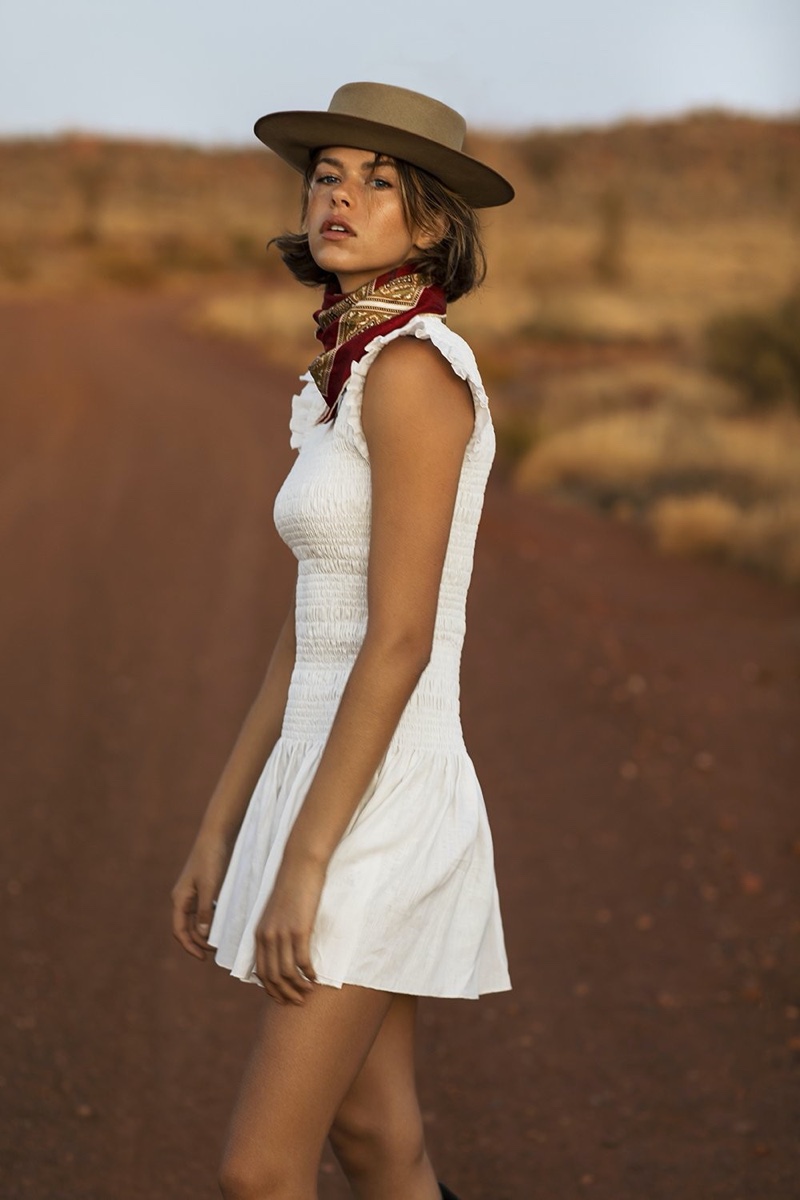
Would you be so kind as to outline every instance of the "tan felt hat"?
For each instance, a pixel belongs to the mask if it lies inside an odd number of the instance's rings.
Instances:
[[[487,207],[505,204],[514,198],[514,190],[510,183],[489,167],[462,152],[466,129],[464,118],[450,107],[425,95],[401,87],[369,82],[344,84],[336,91],[326,112],[292,111],[270,113],[258,119],[254,128],[257,137],[278,155],[301,173],[307,169],[312,151],[325,146],[345,146],[380,152],[404,160],[429,172],[475,207]]]

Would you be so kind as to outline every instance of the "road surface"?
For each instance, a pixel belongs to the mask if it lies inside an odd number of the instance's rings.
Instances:
[[[795,1200],[800,1193],[800,898],[800,605],[796,591],[722,567],[658,557],[640,532],[585,512],[513,495],[497,480],[490,485],[476,558],[463,671],[464,726],[492,819],[514,991],[476,1003],[428,1001],[421,1008],[420,1078],[430,1146],[440,1173],[465,1200]],[[272,528],[272,499],[292,460],[287,429],[292,377],[265,364],[255,351],[188,331],[175,298],[111,295],[0,304],[0,549],[0,683],[3,904],[0,1093],[2,1195],[9,1200],[193,1200],[213,1196],[220,1145],[262,994],[184,956],[168,934],[168,895],[203,808],[264,668],[292,591],[293,559]],[[326,1158],[320,1177],[321,1200],[346,1196],[337,1170]]]

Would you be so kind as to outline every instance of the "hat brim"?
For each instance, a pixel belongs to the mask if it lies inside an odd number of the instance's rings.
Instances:
[[[311,152],[318,148],[337,145],[376,151],[404,160],[429,172],[475,207],[499,206],[511,201],[515,194],[512,185],[497,172],[472,157],[417,134],[363,118],[328,112],[288,111],[268,114],[256,121],[254,130],[257,137],[287,163],[302,173],[307,169]]]

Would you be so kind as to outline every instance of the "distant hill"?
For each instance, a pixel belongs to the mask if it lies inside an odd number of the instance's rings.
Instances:
[[[532,133],[507,142],[525,182],[525,192],[534,183],[540,207],[552,211],[556,206],[563,215],[580,215],[600,190],[616,189],[635,215],[690,218],[727,217],[795,208],[800,217],[800,119],[766,120],[715,112],[698,112],[676,120],[650,122],[632,120],[603,129]]]
[[[474,136],[469,147],[508,174],[517,186],[519,203],[507,210],[510,222],[533,212],[562,220],[584,220],[602,196],[612,196],[632,214],[661,219],[712,219],[794,212],[800,217],[800,118],[766,120],[715,112],[700,112],[670,121],[629,121],[601,129],[542,131],[507,137]],[[264,149],[211,150],[175,144],[126,141],[75,135],[51,139],[0,140],[0,243],[20,236],[40,239],[109,238],[178,233],[189,236],[262,238],[293,222],[299,187],[298,177]]]

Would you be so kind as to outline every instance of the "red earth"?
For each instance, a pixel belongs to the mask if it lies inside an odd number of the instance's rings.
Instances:
[[[490,484],[476,558],[463,670],[463,725],[492,816],[514,991],[477,1002],[426,1001],[421,1006],[419,1067],[430,1149],[442,1177],[466,1200],[795,1200],[800,1194],[800,602],[795,591],[718,565],[658,557],[640,532],[585,511],[513,495],[498,478]],[[272,528],[272,499],[289,465],[288,404],[295,380],[248,349],[188,331],[174,298],[108,296],[3,303],[0,307],[0,538],[0,693],[4,916],[0,1088],[2,1195],[9,1200],[195,1200],[216,1195],[215,1162],[263,994],[183,955],[168,933],[168,897],[197,821],[261,676],[291,591],[294,561]],[[326,1158],[319,1179],[321,1200],[346,1196],[337,1168]]]

